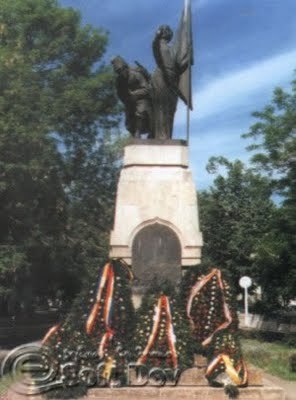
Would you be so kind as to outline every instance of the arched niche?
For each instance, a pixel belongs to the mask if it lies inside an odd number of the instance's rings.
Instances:
[[[144,227],[136,234],[132,243],[132,266],[135,277],[135,286],[139,292],[143,292],[152,285],[162,285],[167,281],[174,286],[181,278],[181,243],[176,233],[170,228],[160,223],[155,223]]]

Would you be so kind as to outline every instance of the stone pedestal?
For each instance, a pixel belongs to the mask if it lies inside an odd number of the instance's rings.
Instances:
[[[188,149],[186,142],[178,140],[167,140],[163,142],[152,140],[135,140],[125,147],[123,166],[120,176],[117,193],[114,227],[111,233],[110,246],[110,256],[123,258],[130,266],[134,263],[136,258],[143,258],[138,264],[150,264],[149,270],[155,264],[155,269],[163,269],[163,276],[169,276],[173,273],[173,269],[168,271],[165,264],[184,266],[192,266],[200,263],[202,242],[202,237],[199,227],[197,195],[191,172],[188,163]],[[140,268],[139,275],[147,273]]]

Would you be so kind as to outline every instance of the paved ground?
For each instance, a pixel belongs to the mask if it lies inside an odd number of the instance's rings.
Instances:
[[[274,376],[268,374],[264,374],[264,382],[269,385],[282,387],[286,393],[286,400],[296,400],[296,382],[287,381]],[[32,399],[37,400],[42,400],[41,397],[37,396],[19,396],[12,392],[13,393],[0,394],[0,400],[28,400]]]
[[[286,393],[286,400],[296,400],[296,381],[287,381],[269,374],[264,373],[264,380],[265,382],[270,384],[271,383],[284,389]]]

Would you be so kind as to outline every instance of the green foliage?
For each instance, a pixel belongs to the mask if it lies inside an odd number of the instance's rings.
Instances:
[[[261,275],[261,269],[255,263],[253,258],[258,245],[263,239],[270,226],[275,208],[270,198],[271,191],[267,179],[247,168],[238,160],[231,162],[223,158],[211,158],[208,167],[211,172],[218,173],[218,166],[226,168],[226,173],[217,176],[212,187],[207,191],[201,192],[199,196],[200,206],[201,230],[204,236],[203,261],[213,267],[218,266],[224,271],[228,272],[238,292],[238,281],[241,276],[248,275],[255,279]]]
[[[294,346],[289,346],[285,344],[280,341],[276,343],[269,343],[264,340],[244,339],[243,338],[242,343],[243,350],[247,361],[252,364],[256,366],[273,375],[279,376],[283,379],[291,381],[296,381],[296,372],[291,371],[289,361],[291,356],[295,353]]]
[[[14,377],[9,374],[7,374],[1,377],[0,386],[0,396],[4,398],[5,397],[7,397],[7,394],[11,386],[17,384],[18,380],[21,379],[21,374],[19,374],[16,376],[14,376]]]
[[[291,90],[287,92],[280,88],[275,88],[272,102],[262,111],[253,113],[254,117],[258,120],[243,137],[253,138],[255,142],[248,150],[256,151],[251,160],[259,172],[269,175],[271,188],[281,196],[282,203],[273,216],[273,221],[267,234],[256,250],[256,265],[262,269],[260,283],[264,289],[264,300],[266,305],[287,306],[290,300],[295,297],[296,277],[296,178],[296,79],[291,83]],[[268,290],[271,286],[274,290]]]
[[[204,256],[207,262],[229,271],[237,284],[238,278],[243,275],[250,275],[258,286],[262,288],[261,310],[266,313],[288,306],[291,299],[295,298],[296,276],[296,138],[296,79],[291,83],[291,90],[287,92],[280,88],[275,88],[272,102],[262,110],[252,113],[257,121],[243,137],[254,139],[254,143],[247,148],[255,153],[251,159],[254,168],[245,168],[240,161],[231,162],[222,157],[215,157],[209,160],[208,171],[217,174],[219,166],[223,166],[226,174],[217,176],[213,186],[210,190],[200,194],[201,223],[205,241]],[[270,199],[273,193],[278,194],[281,202],[273,205]]]
[[[284,197],[288,196],[292,188],[292,183],[295,183],[296,171],[296,162],[295,158],[296,150],[296,108],[295,104],[296,90],[296,81],[293,80],[290,93],[286,92],[280,88],[275,88],[272,103],[264,108],[262,112],[254,112],[253,116],[259,120],[259,121],[252,125],[249,132],[242,136],[248,138],[253,138],[257,143],[251,145],[249,149],[259,151],[253,156],[252,160],[261,170],[265,170],[273,179],[274,188],[278,190]]]
[[[104,31],[81,25],[80,16],[75,10],[59,7],[55,0],[0,0],[0,150],[1,154],[0,169],[0,295],[2,304],[20,304],[29,311],[34,296],[54,298],[59,289],[64,299],[70,299],[79,290],[82,279],[93,272],[100,261],[106,257],[107,232],[111,229],[113,207],[120,156],[120,144],[109,131],[117,126],[119,110],[113,85],[112,70],[101,62],[107,43],[107,37]]]

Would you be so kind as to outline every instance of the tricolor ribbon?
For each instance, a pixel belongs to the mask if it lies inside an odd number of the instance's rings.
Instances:
[[[60,326],[60,324],[58,324],[49,329],[45,336],[44,337],[41,343],[43,344],[41,345],[45,345],[50,338],[59,330]]]
[[[225,354],[220,354],[211,362],[207,368],[206,375],[209,379],[211,375],[215,369],[221,362],[222,361],[224,363],[226,372],[234,384],[239,385],[245,385],[247,382],[247,369],[243,360],[240,361],[237,367],[235,367],[229,356]],[[243,369],[243,376],[240,376],[240,374]]]
[[[167,316],[166,322],[167,334],[169,347],[171,352],[173,364],[174,368],[176,369],[178,365],[177,354],[175,346],[176,337],[175,336],[173,326],[170,306],[169,301],[167,296],[164,296],[164,304],[166,312],[166,318]]]
[[[187,303],[186,312],[187,310],[187,315],[192,326],[194,328],[194,323],[193,319],[191,315],[192,304],[194,298],[209,281],[215,276],[216,276],[218,280],[219,286],[222,292],[223,304],[223,308],[224,314],[226,321],[219,326],[213,333],[202,342],[203,347],[204,346],[208,345],[211,341],[214,335],[219,331],[228,327],[232,323],[232,319],[228,304],[226,302],[224,294],[224,287],[223,282],[221,276],[221,271],[218,269],[213,269],[209,274],[199,281],[192,287],[189,298]]]
[[[100,342],[98,350],[98,354],[100,358],[103,358],[104,354],[104,351],[107,346],[109,342],[112,338],[114,334],[113,330],[109,328],[108,328],[106,333],[103,336]]]
[[[124,259],[120,258],[119,260],[121,264],[121,266],[123,266],[126,270],[128,274],[129,280],[132,281],[134,280],[134,275],[131,269],[131,268]]]
[[[105,288],[106,288],[106,294],[103,312],[103,316],[104,322],[106,329],[108,329],[110,322],[111,308],[113,299],[114,283],[114,272],[113,267],[111,263],[107,263],[104,267],[99,283],[96,297],[96,301],[91,311],[86,323],[86,330],[87,334],[92,335],[95,324],[97,316],[101,309],[101,305],[102,295]]]
[[[150,335],[146,346],[142,354],[137,361],[137,366],[145,363],[149,354],[149,353],[153,346],[156,340],[160,325],[161,315],[162,310],[166,311],[165,312],[166,324],[166,332],[167,336],[168,344],[171,354],[174,368],[177,368],[178,364],[177,355],[175,344],[176,339],[175,338],[173,326],[169,301],[168,296],[162,295],[159,299],[156,308],[155,306],[155,311],[153,319],[154,323],[153,324],[152,330]]]

